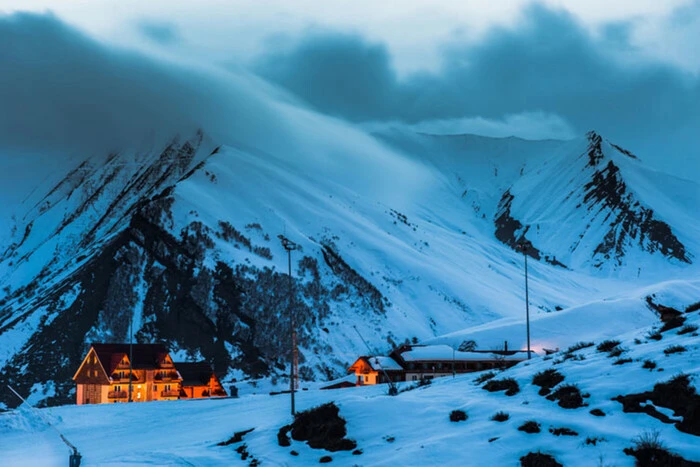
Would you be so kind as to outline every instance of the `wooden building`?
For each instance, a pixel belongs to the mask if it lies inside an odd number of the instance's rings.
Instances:
[[[493,369],[505,369],[527,359],[527,351],[490,350],[480,351],[458,351],[447,345],[432,345],[416,346],[402,346],[390,355],[405,369],[405,381],[418,381],[418,380]]]
[[[185,362],[176,362],[175,366],[182,379],[181,384],[181,391],[186,398],[204,398],[212,396],[220,397],[228,395],[213,371],[212,367],[207,362],[197,362],[193,363]]]
[[[405,370],[393,358],[384,356],[362,356],[348,368],[348,373],[354,372],[356,376],[355,386],[387,383],[390,381],[399,382],[404,380]]]
[[[226,395],[225,391],[212,371],[210,366],[205,363],[195,367],[190,367],[186,364],[173,362],[166,348],[159,344],[133,344],[130,349],[130,344],[92,344],[87,354],[73,378],[76,383],[76,401],[77,405],[124,402],[129,402],[129,389],[131,385],[131,401],[136,402],[206,397],[210,394],[215,395]],[[187,367],[185,380],[176,365]],[[205,364],[208,375],[202,379],[201,375]],[[184,381],[188,386],[182,386]]]
[[[490,350],[476,351],[458,351],[446,345],[404,345],[393,351],[390,356],[362,356],[348,368],[348,373],[354,373],[356,377],[356,385],[369,385],[387,383],[387,378],[392,381],[417,381],[425,379],[479,371],[496,368],[507,368],[527,359],[527,351]]]

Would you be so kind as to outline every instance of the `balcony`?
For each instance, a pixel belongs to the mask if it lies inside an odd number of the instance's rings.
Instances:
[[[170,390],[166,391],[161,391],[160,395],[162,396],[160,397],[179,397],[180,391],[178,390]]]
[[[175,380],[179,380],[177,372],[170,372],[168,373],[163,374],[157,373],[155,374],[154,379],[156,381],[162,382],[166,382]]]
[[[108,399],[126,399],[127,397],[127,392],[125,391],[109,391],[107,395]]]

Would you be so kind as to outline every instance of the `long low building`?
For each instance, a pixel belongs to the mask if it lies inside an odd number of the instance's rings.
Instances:
[[[446,345],[405,345],[396,349],[388,356],[362,356],[348,368],[348,373],[354,373],[356,377],[356,385],[369,385],[402,381],[416,381],[438,377],[486,370],[507,368],[527,359],[527,351],[514,350],[488,350],[460,351]]]

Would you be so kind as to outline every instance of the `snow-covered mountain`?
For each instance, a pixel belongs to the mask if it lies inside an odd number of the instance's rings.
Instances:
[[[360,334],[380,353],[407,340],[424,340],[501,320],[523,320],[523,257],[512,248],[523,236],[531,241],[530,294],[533,315],[554,313],[646,288],[653,294],[656,282],[697,278],[698,221],[692,212],[699,199],[697,184],[650,172],[630,154],[594,133],[570,142],[427,135],[393,130],[371,136],[343,123],[300,111],[281,108],[289,118],[285,141],[221,145],[201,132],[149,148],[88,159],[53,187],[42,187],[19,208],[10,245],[0,256],[0,380],[51,404],[71,401],[71,378],[90,341],[124,341],[131,325],[138,342],[165,342],[179,358],[208,359],[227,381],[263,377],[280,378],[288,359],[289,313],[287,257],[276,236],[283,234],[301,246],[293,254],[293,307],[299,329],[301,377],[306,380],[339,377],[358,354],[366,353]],[[641,307],[636,315],[655,319],[649,308]],[[4,404],[17,405],[8,397],[2,396]]]

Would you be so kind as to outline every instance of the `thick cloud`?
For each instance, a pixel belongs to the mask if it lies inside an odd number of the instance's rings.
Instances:
[[[414,181],[422,175],[412,163],[405,161],[354,126],[318,114],[296,104],[288,94],[245,71],[232,72],[160,61],[135,53],[113,48],[90,39],[51,16],[19,14],[0,18],[0,191],[0,236],[7,207],[18,202],[37,185],[44,185],[44,176],[57,166],[64,168],[76,159],[129,149],[148,149],[182,135],[188,136],[201,127],[214,143],[235,146],[266,158],[294,159],[297,170],[325,171],[329,177],[348,176],[350,185],[359,191],[372,189],[377,198],[395,197],[408,199]],[[380,182],[385,173],[402,173],[406,190],[396,184],[389,187]],[[371,164],[375,171],[365,170]]]
[[[137,146],[147,140],[164,137],[169,139],[179,133],[190,133],[199,127],[213,133],[233,128],[253,131],[272,114],[262,99],[256,97],[255,80],[228,73],[222,74],[159,62],[139,54],[114,49],[96,42],[62,23],[54,17],[45,15],[17,14],[0,18],[0,149],[0,157],[21,153],[91,153]]]
[[[681,163],[698,164],[695,134],[700,126],[700,80],[675,68],[634,55],[625,22],[615,25],[596,38],[568,13],[532,6],[515,27],[493,29],[477,45],[464,46],[454,45],[446,49],[440,73],[421,73],[401,79],[392,69],[389,55],[382,46],[368,43],[358,36],[314,33],[306,37],[292,50],[272,52],[259,61],[257,68],[262,75],[284,86],[320,110],[357,121],[398,120],[410,123],[432,120],[483,118],[503,121],[509,115],[537,112],[562,117],[579,133],[595,128],[619,143],[647,153],[669,152],[679,154]]]
[[[144,36],[153,41],[162,45],[170,45],[180,41],[180,36],[176,26],[172,24],[163,22],[147,21],[145,20],[138,23],[138,29]]]

